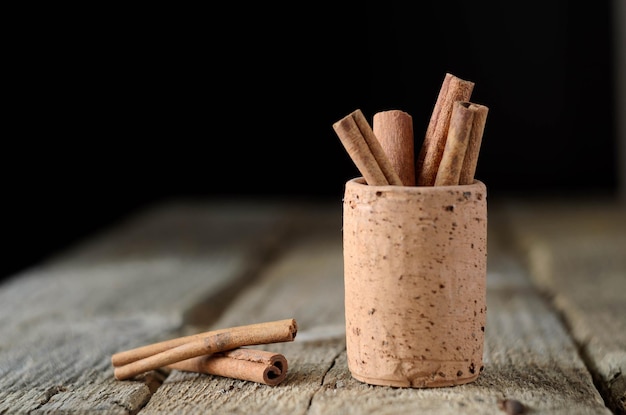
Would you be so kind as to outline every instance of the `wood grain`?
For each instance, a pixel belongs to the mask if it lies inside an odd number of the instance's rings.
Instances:
[[[520,203],[509,210],[515,240],[519,249],[527,255],[533,282],[552,299],[553,305],[563,316],[582,354],[596,381],[600,386],[609,406],[618,414],[626,414],[626,206],[616,201],[599,200],[547,202],[531,207]]]
[[[603,204],[583,209],[580,202],[539,205],[517,201],[489,205],[487,316],[484,369],[475,383],[449,388],[421,389],[374,387],[353,380],[347,368],[345,352],[341,231],[341,200],[332,205],[217,201],[168,203],[143,212],[65,252],[2,283],[0,297],[0,413],[104,413],[111,414],[248,413],[303,414],[339,413],[366,414],[428,413],[437,414],[475,413],[500,415],[499,401],[515,398],[537,414],[611,414],[592,380],[592,375],[606,386],[607,403],[619,399],[624,334],[624,210],[607,210]],[[289,373],[280,385],[273,386],[203,374],[153,371],[132,381],[116,381],[109,360],[117,351],[181,335],[291,317],[298,321],[299,331],[294,342],[263,346],[266,350],[284,355],[289,362]],[[239,288],[219,310],[202,306],[219,300],[227,288]],[[184,320],[196,309],[193,325]]]

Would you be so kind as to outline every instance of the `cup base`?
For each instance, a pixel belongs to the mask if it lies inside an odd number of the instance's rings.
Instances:
[[[386,386],[404,388],[426,388],[449,387],[470,383],[476,380],[480,376],[477,374],[466,377],[456,377],[453,379],[434,379],[431,377],[423,377],[411,379],[397,380],[399,379],[389,379],[373,378],[356,374],[351,372],[352,377],[357,380],[367,384],[379,386]]]

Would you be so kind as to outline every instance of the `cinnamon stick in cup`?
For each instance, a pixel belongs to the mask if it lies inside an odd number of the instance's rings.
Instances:
[[[119,380],[129,379],[139,374],[188,359],[233,349],[244,346],[294,341],[297,331],[297,325],[295,319],[287,319],[277,321],[261,323],[218,330],[157,343],[115,354],[111,358],[114,368],[114,376]]]
[[[461,173],[459,180],[459,184],[462,185],[472,184],[474,180],[476,168],[485,127],[488,113],[488,107],[480,104],[470,103],[470,108],[474,113],[471,130],[468,141]]]
[[[400,178],[393,168],[381,145],[361,111],[359,108],[333,124],[333,128],[353,161],[369,185],[402,185]]]
[[[459,180],[464,161],[475,112],[470,107],[470,102],[456,101],[453,106],[449,128],[441,161],[439,165],[434,185],[437,186],[447,186],[459,184]]]
[[[424,140],[416,164],[416,183],[420,186],[434,186],[437,173],[442,156],[449,127],[453,104],[456,101],[469,101],[474,87],[474,82],[461,79],[449,73],[446,73],[428,125]]]
[[[415,186],[414,138],[412,117],[408,113],[398,110],[389,110],[376,113],[373,118],[373,130],[374,134],[378,139],[391,164],[393,169],[397,172],[403,185],[406,186]]]
[[[168,365],[168,368],[177,370],[208,374],[255,382],[272,386],[276,386],[284,380],[287,374],[288,364],[286,358],[281,354],[266,351],[243,348],[236,349],[197,357]]]

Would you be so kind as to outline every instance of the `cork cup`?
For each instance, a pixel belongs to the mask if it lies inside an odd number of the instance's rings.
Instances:
[[[469,185],[439,186],[369,186],[361,176],[346,182],[343,204],[343,241],[347,356],[349,370],[355,379],[373,385],[419,388],[442,387],[463,384],[476,380],[483,367],[484,332],[486,319],[487,203],[486,185],[478,180]]]

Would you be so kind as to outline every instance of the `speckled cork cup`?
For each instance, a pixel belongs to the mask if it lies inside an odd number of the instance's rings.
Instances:
[[[482,369],[486,307],[487,219],[487,187],[479,180],[470,185],[424,187],[420,186],[368,186],[361,177],[346,182],[343,204],[343,240],[346,331],[348,367],[353,377],[367,384],[419,388],[452,386],[475,381]]]

